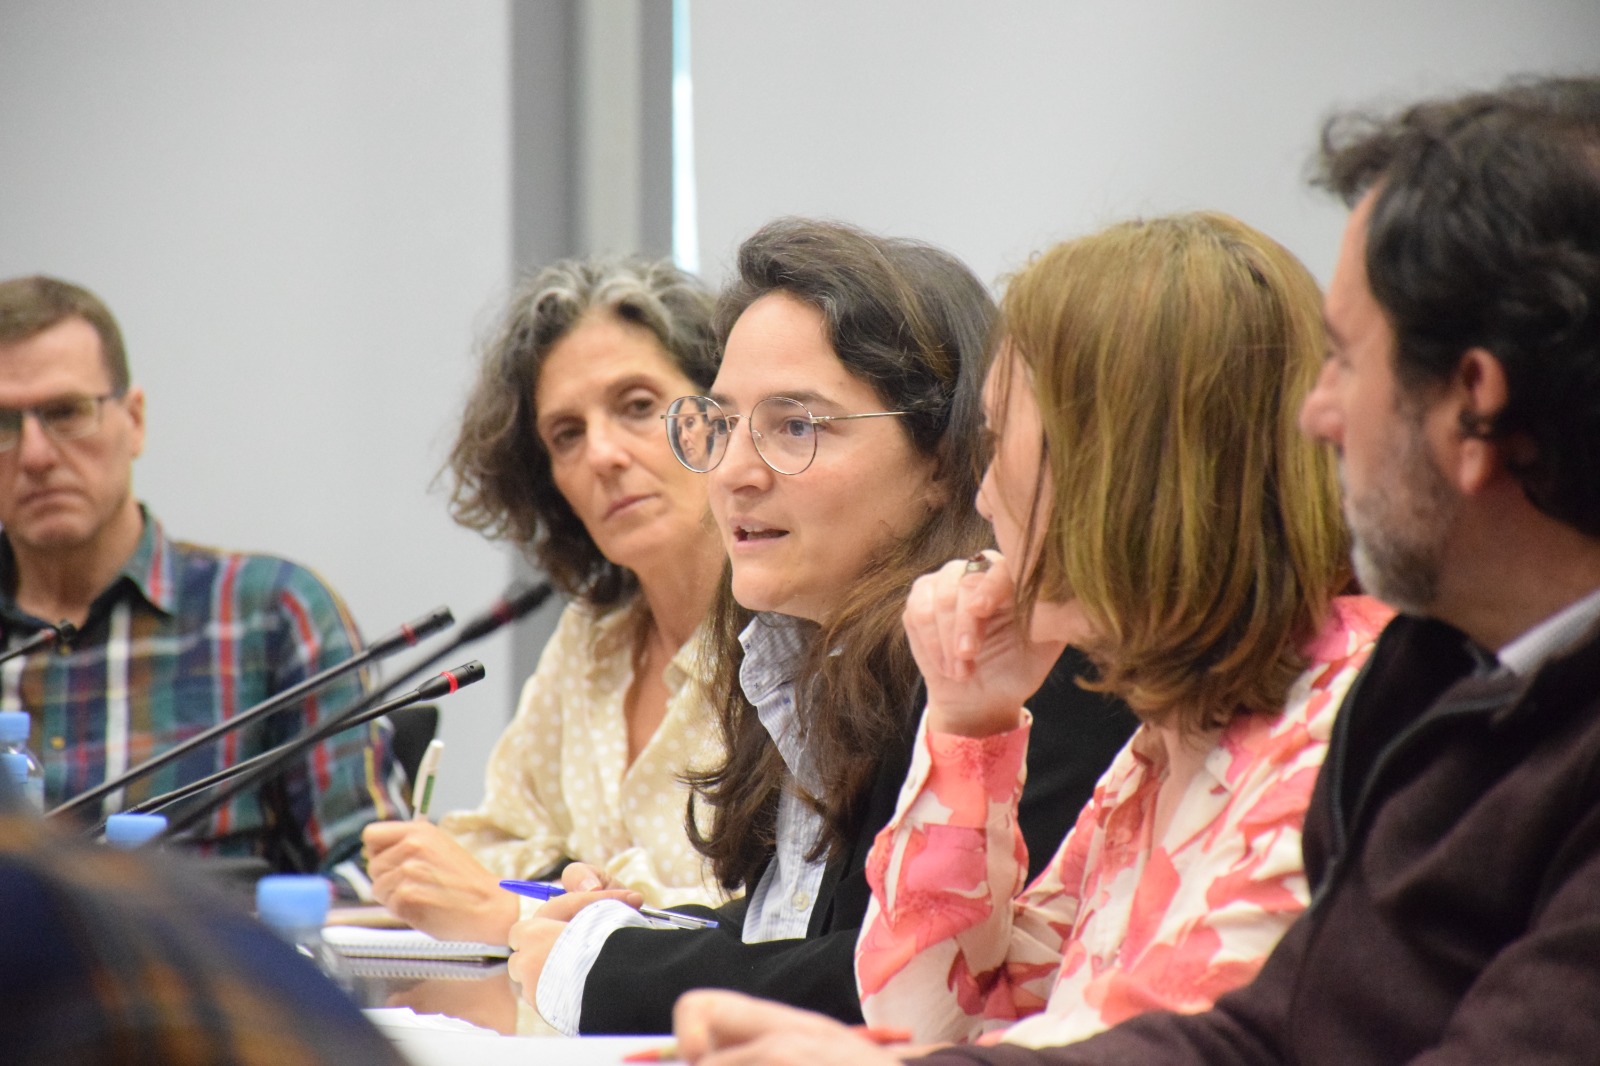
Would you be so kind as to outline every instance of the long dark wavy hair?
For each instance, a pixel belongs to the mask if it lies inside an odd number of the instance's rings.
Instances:
[[[875,389],[885,409],[911,412],[895,422],[920,454],[932,458],[946,504],[930,510],[904,540],[886,545],[844,593],[837,610],[814,633],[795,682],[803,740],[820,774],[819,794],[808,796],[825,826],[810,858],[838,854],[853,838],[883,752],[904,744],[916,712],[920,680],[900,619],[911,581],[953,557],[967,555],[990,543],[990,531],[973,507],[980,465],[981,384],[996,306],[981,282],[953,255],[919,242],[879,237],[844,224],[785,218],[764,227],[740,246],[736,279],[720,297],[714,321],[721,349],[739,315],[764,294],[782,292],[821,311],[834,353],[852,374]],[[780,790],[795,787],[776,748],[738,684],[743,652],[738,637],[754,616],[734,602],[726,570],[713,612],[705,666],[728,754],[722,766],[695,776],[687,831],[711,862],[717,879],[729,890],[752,887],[774,848]],[[710,829],[701,835],[693,814],[701,801],[712,806]]]

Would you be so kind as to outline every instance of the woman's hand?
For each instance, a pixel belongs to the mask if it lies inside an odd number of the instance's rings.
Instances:
[[[513,951],[507,963],[512,978],[521,985],[523,998],[536,1007],[536,989],[550,951],[570,920],[585,907],[601,900],[616,899],[636,909],[643,905],[643,896],[637,891],[613,888],[603,888],[590,891],[569,888],[566,894],[555,897],[542,905],[531,917],[515,923],[511,928],[507,943]],[[563,876],[563,885],[588,884],[587,879],[599,875],[595,869],[574,863],[569,865]],[[575,866],[583,867],[569,883],[567,873]]]
[[[910,646],[925,681],[928,698],[928,727],[931,731],[982,737],[1017,727],[1023,704],[1039,687],[1066,646],[1065,639],[1034,640],[1029,626],[1020,625],[1015,613],[1015,584],[1004,556],[992,550],[973,560],[955,560],[914,582],[903,616]],[[1058,605],[1043,605],[1054,615],[1066,609]]]
[[[518,897],[498,886],[498,879],[451,836],[427,821],[392,821],[369,824],[361,834],[376,899],[409,924],[436,937],[503,944],[520,913]]]
[[[681,1058],[698,1066],[741,1066],[748,1063],[845,1066],[896,1066],[900,1058],[835,1020],[822,1015],[732,992],[720,991],[692,991],[681,996],[674,1007],[674,1036]]]

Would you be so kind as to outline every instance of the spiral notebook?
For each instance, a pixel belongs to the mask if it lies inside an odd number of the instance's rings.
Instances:
[[[440,940],[414,929],[386,929],[349,926],[328,926],[323,929],[323,941],[342,954],[354,957],[401,959],[451,959],[458,960],[503,959],[510,955],[509,947],[476,942]]]
[[[458,959],[429,958],[425,959],[354,956],[343,956],[342,973],[352,978],[377,981],[416,980],[478,981],[506,973],[505,960],[484,958]]]

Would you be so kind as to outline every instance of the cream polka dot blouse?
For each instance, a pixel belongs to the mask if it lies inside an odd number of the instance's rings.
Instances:
[[[627,765],[627,731],[622,704],[633,679],[631,607],[615,608],[598,615],[587,605],[568,605],[522,692],[516,715],[490,755],[484,800],[476,810],[447,814],[440,823],[498,877],[538,878],[565,858],[603,868],[614,881],[643,893],[647,905],[664,906],[700,902],[716,905],[724,898],[683,829],[689,789],[678,779],[685,770],[713,766],[722,756],[712,710],[693,674],[704,632],[702,628],[676,653],[666,669],[667,709],[662,724],[632,765]]]

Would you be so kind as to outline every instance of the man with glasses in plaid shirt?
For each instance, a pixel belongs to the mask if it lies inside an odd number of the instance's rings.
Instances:
[[[144,440],[144,393],[130,382],[120,329],[102,301],[81,287],[43,276],[0,281],[0,650],[11,649],[62,619],[79,628],[71,647],[36,651],[0,665],[0,708],[32,715],[31,745],[43,764],[48,808],[348,657],[360,641],[341,600],[309,570],[278,558],[215,550],[171,540],[132,493],[132,466]],[[262,856],[279,870],[329,869],[357,850],[361,826],[401,810],[390,780],[393,766],[384,732],[369,726],[325,741],[258,792],[238,797],[214,815],[200,837],[221,854]],[[108,813],[260,753],[359,698],[363,682],[353,673],[318,691],[302,704],[198,750],[105,799]]]

